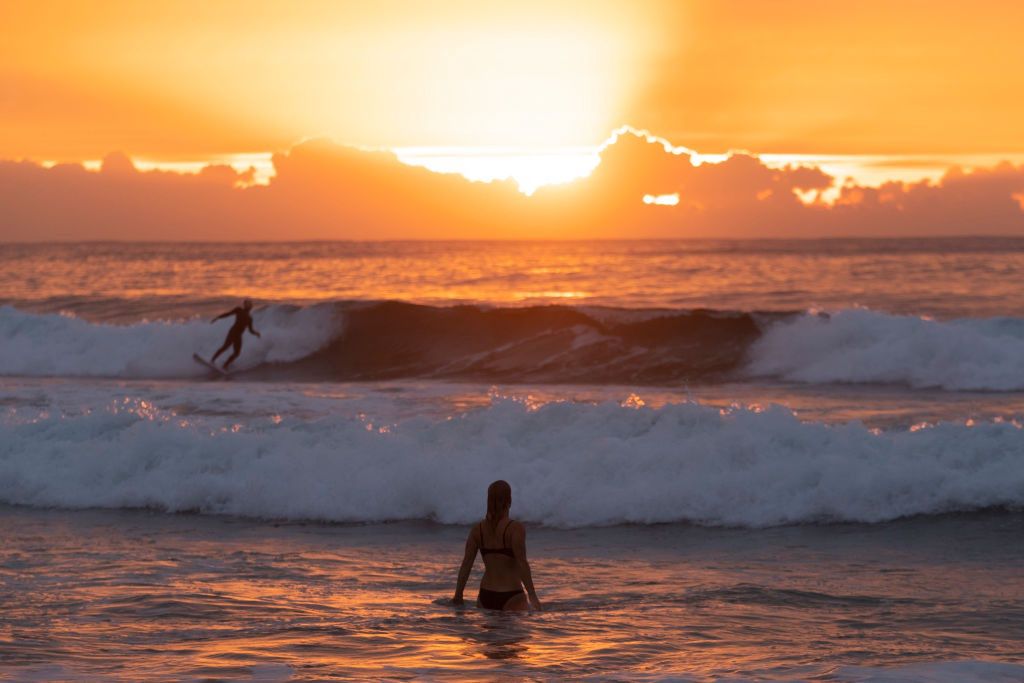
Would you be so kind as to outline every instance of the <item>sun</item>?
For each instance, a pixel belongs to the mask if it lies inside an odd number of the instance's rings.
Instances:
[[[442,173],[457,173],[473,181],[489,182],[500,180],[513,180],[524,194],[531,195],[541,186],[570,182],[587,176],[596,168],[600,161],[598,145],[542,149],[489,147],[477,148],[449,147],[420,147],[400,148],[393,150],[403,163],[424,167],[432,171]]]

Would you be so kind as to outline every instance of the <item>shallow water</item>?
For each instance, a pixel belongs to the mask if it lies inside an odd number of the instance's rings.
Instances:
[[[76,416],[129,400],[145,402],[151,407],[185,417],[234,419],[249,421],[288,416],[308,421],[328,417],[360,417],[383,425],[422,416],[443,419],[492,405],[496,399],[511,398],[535,406],[556,402],[587,404],[630,401],[656,409],[672,403],[693,402],[724,409],[734,406],[783,406],[795,412],[802,421],[832,424],[859,421],[872,428],[905,429],[926,423],[1000,420],[1024,422],[1024,392],[921,392],[899,387],[868,385],[809,386],[769,382],[755,383],[699,384],[677,387],[647,387],[604,385],[496,385],[465,382],[422,381],[293,383],[248,381],[215,382],[90,379],[4,378],[0,380],[0,418],[33,420],[45,415]]]
[[[915,519],[881,525],[800,526],[757,531],[699,528],[681,525],[573,530],[529,529],[529,547],[545,613],[512,616],[448,605],[466,528],[415,522],[365,526],[271,523],[230,518],[136,512],[69,512],[0,507],[4,541],[0,554],[0,675],[28,679],[181,680],[478,679],[498,676],[528,679],[581,678],[634,680],[641,675],[702,681],[736,677],[754,680],[869,680],[884,673],[914,672],[914,663],[930,663],[923,680],[968,680],[959,660],[1000,661],[976,666],[991,681],[1021,680],[1024,675],[1024,587],[1018,571],[1024,559],[1024,515],[1002,513]]]

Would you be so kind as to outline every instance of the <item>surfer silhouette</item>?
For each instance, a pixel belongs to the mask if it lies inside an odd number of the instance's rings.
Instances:
[[[239,355],[242,348],[242,338],[246,329],[259,339],[261,335],[253,327],[253,321],[250,312],[253,305],[251,301],[246,299],[241,307],[237,307],[212,319],[211,324],[221,319],[234,315],[235,321],[229,331],[222,346],[212,357],[210,363],[214,364],[216,360],[229,346],[233,346],[234,350],[222,367],[226,370]]]

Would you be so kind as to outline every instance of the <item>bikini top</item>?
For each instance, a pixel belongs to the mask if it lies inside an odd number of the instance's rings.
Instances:
[[[479,529],[481,544],[480,553],[485,556],[489,554],[495,553],[504,555],[513,559],[514,556],[512,548],[507,547],[505,539],[508,529],[511,524],[511,520],[506,525],[502,534],[502,548],[489,548],[483,547],[483,539],[482,522],[478,525]]]

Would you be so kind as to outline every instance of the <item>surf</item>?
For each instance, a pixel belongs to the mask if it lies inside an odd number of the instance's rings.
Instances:
[[[191,357],[193,353],[209,356],[222,342],[228,326],[224,323],[211,325],[207,319],[192,317],[182,320],[144,320],[127,324],[96,323],[70,314],[40,314],[25,312],[10,306],[0,306],[0,344],[5,351],[0,357],[0,375],[38,377],[83,377],[181,379],[205,377],[210,371],[197,365]],[[267,332],[262,339],[247,337],[243,355],[235,365],[235,369],[253,368],[266,363],[287,363],[307,356],[339,334],[341,321],[332,305],[303,307],[280,305],[267,307],[258,312],[257,324]]]
[[[889,430],[871,429],[858,422],[835,425],[803,422],[784,406],[722,409],[686,401],[651,409],[634,401],[590,403],[559,401],[542,404],[493,396],[488,406],[448,416],[423,415],[383,422],[365,414],[307,419],[296,413],[239,419],[229,414],[201,415],[129,396],[75,415],[48,409],[0,419],[0,503],[60,508],[134,508],[279,519],[367,522],[422,519],[461,525],[479,518],[479,493],[495,478],[507,479],[518,493],[517,513],[524,521],[557,527],[676,523],[757,528],[791,524],[851,522],[876,523],[909,516],[1024,506],[1024,430],[1012,421],[951,422]]]
[[[504,383],[557,383],[670,386],[727,381],[778,381],[811,384],[891,384],[913,388],[955,391],[1024,391],[1024,320],[1016,318],[938,320],[859,309],[826,312],[762,312],[555,306],[504,307],[476,305],[432,306],[392,301],[344,302],[299,306],[271,304],[254,312],[263,339],[247,337],[242,355],[231,369],[238,378],[275,381],[368,381],[402,379],[450,380]],[[0,306],[0,376],[165,379],[199,379],[210,372],[190,359],[193,352],[205,357],[220,345],[225,329],[197,317],[165,321],[144,320],[119,324],[96,322],[70,314],[36,313]]]

